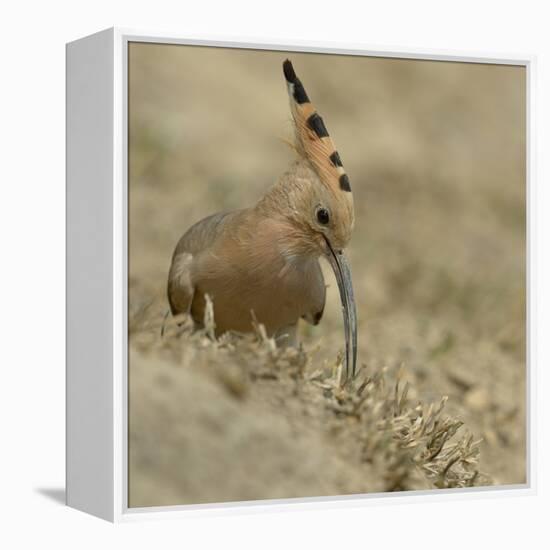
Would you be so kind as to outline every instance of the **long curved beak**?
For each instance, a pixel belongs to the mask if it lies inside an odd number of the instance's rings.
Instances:
[[[357,348],[357,323],[356,308],[353,290],[351,273],[348,261],[342,251],[335,251],[326,237],[325,239],[328,249],[327,256],[335,275],[339,290],[344,321],[346,351],[343,383],[355,376],[356,372]]]

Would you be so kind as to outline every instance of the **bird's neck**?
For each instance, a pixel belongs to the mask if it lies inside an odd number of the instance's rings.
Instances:
[[[298,266],[304,262],[308,262],[319,257],[319,249],[311,237],[311,228],[304,224],[303,203],[304,189],[311,185],[316,176],[307,160],[302,159],[295,162],[291,166],[253,207],[242,212],[241,222],[242,234],[240,241],[243,247],[261,255],[266,261],[268,257],[274,262],[278,258],[287,263]]]
[[[255,207],[243,214],[245,218],[244,222],[240,227],[239,243],[247,255],[258,256],[259,263],[272,264],[281,262],[299,266],[302,262],[307,262],[319,256],[319,251],[313,244],[308,236],[292,218],[284,215],[277,209],[268,209]]]

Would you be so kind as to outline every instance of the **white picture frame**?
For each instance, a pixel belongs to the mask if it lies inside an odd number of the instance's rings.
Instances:
[[[221,38],[194,38],[111,28],[67,44],[67,136],[67,378],[66,473],[67,505],[113,522],[191,514],[234,513],[243,508],[258,510],[297,507],[353,506],[380,503],[381,499],[399,502],[414,500],[420,495],[427,499],[466,498],[489,496],[494,492],[519,495],[533,494],[536,489],[533,434],[535,402],[532,325],[533,312],[532,228],[534,224],[534,162],[532,150],[533,137],[535,57],[522,55],[464,54],[438,51],[388,50],[361,45],[300,42],[290,44],[271,40],[228,40]],[[322,53],[466,62],[523,65],[527,72],[527,304],[527,481],[524,485],[414,492],[405,495],[377,494],[251,502],[130,509],[127,502],[127,201],[127,52],[129,42],[143,42]]]

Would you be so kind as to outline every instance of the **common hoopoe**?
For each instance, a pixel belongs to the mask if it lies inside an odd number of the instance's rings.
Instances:
[[[297,324],[301,317],[315,326],[322,318],[325,302],[325,285],[318,259],[322,256],[329,261],[337,280],[343,311],[346,347],[344,381],[355,374],[357,343],[356,311],[349,265],[343,252],[350,239],[354,223],[353,201],[349,179],[321,116],[317,113],[290,61],[283,62],[295,132],[295,147],[299,157],[292,165],[253,207],[214,214],[196,223],[180,239],[174,252],[168,278],[168,298],[173,315],[188,313],[198,325],[203,321],[207,295],[213,300],[216,335],[228,331],[248,332],[252,330],[254,317],[265,326],[267,333],[288,345],[295,344]]]

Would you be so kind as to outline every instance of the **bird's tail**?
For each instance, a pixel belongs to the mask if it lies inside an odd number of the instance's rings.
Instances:
[[[283,70],[287,85],[290,101],[290,105],[296,132],[296,147],[299,153],[310,162],[320,179],[327,185],[336,190],[347,192],[351,192],[350,181],[345,171],[339,154],[329,134],[322,118],[317,112],[306,92],[302,83],[295,73],[292,63],[287,59],[283,64]]]

